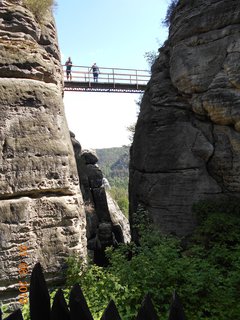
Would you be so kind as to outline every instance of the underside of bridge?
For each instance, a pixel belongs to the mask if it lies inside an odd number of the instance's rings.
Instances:
[[[120,93],[142,93],[144,92],[146,88],[146,84],[133,84],[127,83],[129,84],[119,83],[89,82],[68,81],[64,81],[64,91],[70,91],[91,92],[108,92],[115,93],[113,92]]]

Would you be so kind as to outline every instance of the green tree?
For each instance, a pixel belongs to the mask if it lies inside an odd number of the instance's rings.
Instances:
[[[148,51],[150,52],[146,52],[144,55],[145,58],[148,63],[149,67],[150,71],[152,66],[156,60],[158,56],[158,54],[154,51]]]

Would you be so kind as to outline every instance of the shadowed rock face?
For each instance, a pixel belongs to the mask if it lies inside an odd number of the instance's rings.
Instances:
[[[87,246],[89,250],[89,254],[92,255],[96,264],[102,266],[106,265],[108,262],[105,255],[105,250],[107,246],[117,245],[119,243],[126,243],[130,241],[130,227],[128,219],[124,215],[119,208],[116,202],[112,199],[110,194],[105,190],[106,186],[104,184],[103,173],[97,164],[98,160],[96,153],[92,150],[82,150],[79,142],[75,139],[75,135],[71,131],[71,140],[73,145],[78,171],[80,186],[83,197],[87,224]]]
[[[131,212],[136,211],[138,203],[143,204],[149,211],[154,221],[162,231],[185,235],[191,232],[195,226],[195,218],[192,213],[192,204],[202,199],[224,197],[231,195],[239,196],[240,188],[240,39],[240,19],[239,2],[235,0],[209,1],[197,0],[192,1],[180,0],[173,15],[168,39],[165,44],[152,68],[152,76],[142,101],[141,108],[131,153],[130,174],[130,194]]]
[[[39,26],[31,13],[20,5],[4,2],[0,7],[0,148],[0,291],[4,292],[4,297],[11,297],[16,299],[18,294],[17,285],[13,289],[13,285],[21,279],[18,266],[23,259],[19,256],[19,245],[26,245],[28,255],[24,260],[28,265],[30,273],[32,267],[37,261],[41,262],[49,279],[63,266],[66,257],[73,251],[77,252],[82,256],[86,257],[86,225],[75,160],[63,108],[62,93],[62,72],[54,22],[50,14],[46,15]]]

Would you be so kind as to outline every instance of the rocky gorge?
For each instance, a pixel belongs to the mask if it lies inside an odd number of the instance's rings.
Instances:
[[[18,292],[20,249],[22,245],[26,246],[26,261],[29,272],[37,261],[41,262],[48,283],[58,283],[67,258],[73,253],[85,260],[89,251],[98,265],[105,265],[104,249],[109,245],[130,240],[129,224],[105,189],[103,183],[103,175],[97,164],[98,160],[94,152],[82,149],[74,134],[69,132],[63,105],[63,77],[55,23],[52,15],[49,11],[41,22],[20,1],[0,1],[0,152],[0,289],[1,299],[15,302]],[[178,0],[170,16],[169,38],[161,49],[152,69],[152,75],[143,98],[130,153],[130,178],[129,183],[130,221],[140,205],[147,210],[157,228],[166,233],[184,236],[191,234],[196,226],[196,218],[192,210],[194,204],[203,199],[227,199],[233,196],[239,199],[240,195],[239,167],[240,163],[240,117],[239,113],[240,99],[240,14],[238,0]]]

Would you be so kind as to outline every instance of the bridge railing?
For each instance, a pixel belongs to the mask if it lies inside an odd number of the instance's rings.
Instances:
[[[146,85],[150,78],[150,71],[146,70],[129,69],[113,68],[99,67],[98,82],[105,83],[114,83],[127,84],[142,85]],[[94,82],[93,75],[91,67],[73,65],[71,71],[72,77],[72,81],[82,82],[89,83]],[[66,67],[63,65],[64,71],[64,81],[67,81],[66,71]]]

